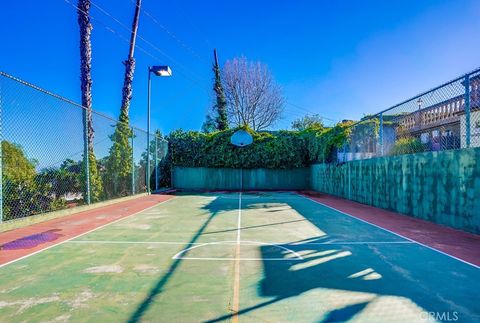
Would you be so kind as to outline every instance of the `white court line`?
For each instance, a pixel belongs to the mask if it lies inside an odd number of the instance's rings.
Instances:
[[[102,240],[74,240],[70,241],[66,241],[69,243],[86,244],[156,244],[177,245],[189,245],[202,244],[200,243],[189,243],[185,242],[165,241],[128,241]]]
[[[292,258],[288,259],[284,258],[224,258],[218,257],[220,258],[210,257],[203,258],[201,257],[181,257],[183,258],[178,258],[176,259],[189,260],[200,260],[213,261],[211,260],[217,261],[221,260],[234,261],[298,261],[302,259]]]
[[[239,195],[237,225],[237,229],[236,244],[237,248],[240,248],[241,244],[252,244],[269,245],[277,247],[295,255],[296,258],[284,259],[286,258],[253,258],[231,257],[226,258],[216,257],[180,257],[185,253],[190,250],[210,245],[218,245],[227,244],[232,241],[211,242],[198,245],[185,249],[179,252],[172,257],[172,259],[178,259],[201,260],[235,260],[233,261],[242,260],[281,260],[285,261],[292,260],[303,260],[302,256],[296,252],[283,246],[261,242],[253,241],[241,241],[241,230],[242,202],[242,193],[240,190]]]
[[[237,197],[233,197],[227,196],[229,197],[220,195],[217,197],[224,199],[236,200],[239,198]],[[259,196],[251,196],[247,197],[243,197],[243,199],[248,200],[253,199],[251,200],[255,199],[259,199],[261,197]]]
[[[182,250],[173,256],[172,259],[187,259],[198,260],[202,259],[207,260],[218,260],[222,259],[227,260],[286,260],[304,260],[304,258],[298,253],[288,248],[281,245],[268,243],[264,242],[254,241],[240,241],[228,241],[210,242],[196,245]],[[183,254],[193,249],[199,248],[204,246],[215,245],[242,245],[240,244],[251,245],[263,245],[277,247],[286,251],[292,254],[297,258],[291,258],[287,259],[281,258],[244,258],[228,257],[224,258],[218,257],[204,257],[206,258],[198,257],[182,257]]]
[[[261,198],[278,200],[280,201],[276,203],[282,203],[283,200],[293,200],[297,199],[298,201],[298,197],[289,195],[283,196],[273,195],[263,196],[249,195],[246,193],[247,195],[242,197],[243,200],[256,200]],[[236,200],[238,197],[219,195],[218,196],[219,198],[226,199]],[[270,202],[268,203],[274,203],[272,202],[274,201]]]
[[[318,242],[314,242],[302,244],[302,243],[298,244],[298,246],[307,245],[352,245],[373,244],[412,244],[416,242],[410,241],[344,241],[346,242],[337,241],[335,242],[322,242],[324,243]]]
[[[412,241],[347,241],[343,242],[339,241],[331,242],[309,242],[305,243],[279,242],[248,241],[240,240],[240,245],[267,245],[278,246],[278,247],[287,245],[298,246],[298,247],[312,245],[334,245],[379,244],[416,244]],[[86,244],[154,244],[177,245],[204,245],[207,243],[192,243],[188,242],[166,241],[132,241],[110,240],[73,240],[71,241],[64,241],[69,243]],[[235,245],[239,242],[235,241],[221,241],[219,242],[210,242],[211,244],[222,245]]]
[[[341,211],[322,203],[312,199],[308,197],[297,193],[300,196],[306,199],[338,212],[365,223],[378,228],[382,230],[390,233],[407,240],[413,243],[415,243],[429,249],[437,252],[444,255],[461,262],[474,267],[480,270],[480,266],[474,264],[459,258],[437,249],[407,237],[377,225],[356,217],[345,212]]]
[[[0,265],[0,268],[24,259],[57,246],[58,246],[77,238],[105,227],[109,225],[114,224],[121,221],[131,217],[139,214],[143,212],[151,209],[171,200],[175,199],[175,197],[170,199],[166,200],[147,208],[140,211],[127,216],[108,223],[83,233],[70,238],[53,245],[44,248],[27,255],[21,257]]]
[[[237,237],[236,241],[238,246],[240,244],[241,234],[241,221],[242,211],[241,207],[242,199],[242,192],[240,192],[239,195],[239,203],[238,210],[237,227]]]

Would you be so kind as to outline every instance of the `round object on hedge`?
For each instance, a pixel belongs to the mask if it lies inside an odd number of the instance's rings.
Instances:
[[[230,140],[232,144],[237,146],[242,147],[249,145],[253,143],[253,138],[250,133],[244,130],[240,129],[241,130],[237,130],[231,137]]]

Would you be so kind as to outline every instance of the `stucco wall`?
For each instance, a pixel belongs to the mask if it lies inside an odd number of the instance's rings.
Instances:
[[[305,189],[309,187],[310,168],[286,169],[244,169],[244,170],[228,168],[206,168],[174,167],[172,177],[172,184],[174,188],[188,190],[240,190],[243,180],[243,189],[248,190],[292,190]]]
[[[311,185],[314,190],[353,200],[362,203],[398,212],[467,231],[476,233],[480,233],[480,148],[468,149],[395,156],[354,161],[339,165],[316,164],[311,166]]]

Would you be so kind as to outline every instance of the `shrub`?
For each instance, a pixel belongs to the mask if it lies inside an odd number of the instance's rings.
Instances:
[[[397,140],[392,148],[390,152],[391,155],[399,155],[417,153],[425,151],[425,148],[418,138],[409,137],[405,137]]]
[[[2,178],[3,190],[3,220],[8,220],[67,207],[64,198],[56,198],[50,191],[46,189],[46,185],[38,185],[42,178],[36,173],[35,166],[36,162],[27,158],[23,150],[20,146],[6,141],[2,141],[3,165],[3,174]]]
[[[169,147],[169,158],[173,166],[194,167],[233,168],[261,168],[282,169],[306,167],[313,162],[329,160],[336,147],[343,145],[346,138],[346,123],[331,128],[321,129],[308,129],[301,131],[289,131],[255,132],[251,129],[245,128],[253,137],[254,141],[252,145],[240,148],[230,144],[230,137],[239,128],[215,132],[208,134],[192,131],[177,130],[168,135]]]

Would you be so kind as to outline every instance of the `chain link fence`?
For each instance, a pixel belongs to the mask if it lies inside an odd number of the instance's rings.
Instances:
[[[4,73],[0,71],[0,91],[1,153],[0,222],[34,215],[146,192],[159,189],[165,181],[163,177],[171,175],[160,172],[168,151],[168,142],[162,138],[159,132],[148,135],[146,131],[128,125],[93,110],[90,115],[81,105]],[[88,120],[92,120],[90,129]],[[151,165],[147,172],[147,164]]]
[[[421,94],[374,115],[366,116],[349,128],[349,137],[346,144],[337,150],[337,161],[342,162],[384,156],[467,148],[480,147],[480,68],[474,71]]]
[[[141,193],[158,189],[168,183],[169,174],[167,163],[168,144],[158,132],[151,134],[94,111],[90,115],[83,107],[76,103],[4,73],[0,71],[0,111],[1,155],[0,220],[4,221]],[[467,148],[480,147],[480,69],[471,72],[374,115],[366,116],[348,128],[348,138],[346,144],[336,152],[337,162],[343,162],[384,156]]]

